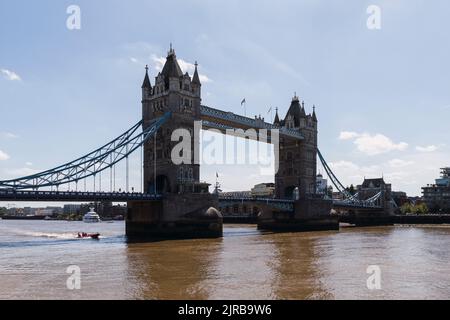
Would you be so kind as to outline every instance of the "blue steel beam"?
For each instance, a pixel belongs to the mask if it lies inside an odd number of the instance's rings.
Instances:
[[[124,159],[129,157],[132,153],[144,144],[150,137],[154,135],[161,126],[171,117],[171,113],[169,112],[157,119],[146,129],[139,133],[135,133],[142,124],[142,120],[120,136],[104,146],[78,159],[52,169],[39,173],[21,178],[12,180],[0,181],[0,189],[9,189],[18,190],[31,189],[36,190],[43,187],[55,187],[73,182],[77,183],[81,180],[96,175],[113,166]]]

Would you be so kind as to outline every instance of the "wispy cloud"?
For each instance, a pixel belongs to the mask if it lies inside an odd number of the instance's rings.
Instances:
[[[375,165],[361,166],[350,161],[340,160],[341,161],[331,162],[330,166],[337,175],[344,178],[342,182],[350,184],[351,183],[361,183],[364,177],[378,177],[382,175],[382,170],[381,166]]]
[[[417,146],[416,149],[417,151],[422,152],[428,153],[429,152],[433,152],[437,151],[439,147],[435,145],[430,145],[428,146]]]
[[[9,176],[16,177],[22,177],[32,175],[41,172],[41,170],[34,169],[27,167],[23,167],[25,168],[10,169],[6,170],[6,172]]]
[[[413,161],[409,161],[400,159],[393,159],[388,162],[388,163],[390,167],[397,168],[405,167],[411,165],[415,163]]]
[[[342,140],[350,140],[358,137],[359,135],[358,133],[349,131],[342,131],[339,136],[339,139]]]
[[[188,72],[192,76],[195,70],[195,65],[182,59],[178,58],[177,59],[181,69],[184,73]],[[158,72],[162,70],[166,61],[166,58],[154,54],[150,57],[154,63],[154,67]],[[212,82],[212,81],[209,77],[204,74],[199,73],[199,77],[201,82],[204,83]]]
[[[0,161],[4,161],[9,159],[10,157],[7,153],[1,150],[0,151]]]
[[[20,81],[22,80],[20,76],[16,73],[13,71],[6,69],[0,69],[0,74],[6,79],[10,81]]]
[[[13,133],[9,132],[0,132],[0,138],[9,139],[15,139],[19,137],[19,136]]]

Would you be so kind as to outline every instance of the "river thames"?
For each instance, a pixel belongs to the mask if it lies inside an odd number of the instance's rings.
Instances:
[[[225,225],[222,239],[167,241],[148,243],[126,243],[123,222],[92,224],[77,222],[45,221],[0,221],[0,299],[450,299],[450,226],[342,228],[340,232],[320,232],[275,234],[258,232],[254,225]],[[372,265],[379,266],[381,273],[381,290],[369,290],[367,284],[368,275],[367,268]],[[79,267],[81,272],[81,290],[69,290],[66,283],[69,276],[67,268],[74,265]],[[102,233],[101,240],[75,240],[75,234],[81,231]]]

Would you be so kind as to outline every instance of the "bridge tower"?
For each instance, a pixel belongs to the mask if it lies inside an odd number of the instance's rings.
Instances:
[[[196,131],[195,121],[200,120],[201,90],[201,84],[196,62],[192,79],[188,73],[183,73],[177,60],[175,52],[171,46],[164,67],[157,75],[153,87],[150,80],[147,66],[145,77],[142,86],[142,105],[143,129],[150,127],[153,121],[170,111],[171,117],[144,146],[143,168],[144,172],[144,192],[163,196],[161,201],[151,203],[136,201],[128,202],[128,211],[126,223],[126,233],[129,238],[185,238],[218,237],[222,236],[222,227],[223,219],[218,209],[218,202],[217,197],[209,193],[209,184],[199,182],[200,166],[197,162],[200,142]],[[180,143],[184,144],[174,158],[173,154]],[[175,136],[178,141],[171,141]],[[176,135],[177,131],[181,136]]]
[[[276,212],[264,209],[259,217],[258,228],[268,230],[300,231],[311,230],[335,230],[339,229],[338,219],[330,215],[331,211],[332,201],[316,197],[316,175],[318,144],[317,140],[318,132],[318,121],[314,106],[311,114],[306,114],[304,102],[301,103],[298,96],[294,95],[289,109],[284,119],[280,121],[277,110],[274,125],[286,130],[300,132],[304,139],[292,139],[286,136],[280,137],[279,168],[275,176],[275,188],[276,198],[294,200],[294,212]]]
[[[168,193],[177,193],[189,191],[193,192],[195,188],[199,188],[199,180],[200,170],[199,165],[194,163],[196,156],[193,152],[198,152],[199,141],[193,139],[199,135],[194,132],[194,121],[200,120],[201,86],[196,63],[195,71],[192,80],[188,73],[183,74],[176,57],[175,51],[170,47],[163,70],[156,76],[154,88],[151,85],[147,69],[142,88],[142,109],[144,129],[150,125],[151,121],[169,111],[172,112],[172,120],[157,132],[156,138],[151,139],[144,145],[144,192],[161,194]],[[192,138],[190,154],[185,154],[190,150],[184,150],[182,156],[185,161],[181,164],[175,164],[171,158],[172,149],[180,141],[172,142],[172,133],[178,129],[187,130]]]
[[[283,121],[280,121],[277,111],[275,119],[275,125],[300,132],[303,136],[304,140],[289,139],[288,137],[280,137],[279,169],[275,176],[276,192],[277,198],[286,199],[292,199],[295,195],[296,188],[298,188],[298,197],[305,198],[316,193],[317,142],[318,130],[318,123],[314,106],[312,114],[306,114],[304,102],[300,103],[299,97],[295,95],[292,99],[290,107]]]

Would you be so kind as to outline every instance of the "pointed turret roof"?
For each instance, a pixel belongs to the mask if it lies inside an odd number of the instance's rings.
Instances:
[[[177,61],[175,52],[172,47],[172,45],[171,44],[166,61],[166,62],[161,73],[166,79],[175,77],[179,78],[183,76],[183,73]]]
[[[304,100],[302,103],[300,115],[303,117],[306,117],[305,105]]]
[[[289,117],[287,116],[291,116],[294,120],[294,124],[296,128],[297,127],[300,125],[301,109],[299,99],[295,94],[292,100],[291,105],[286,115],[285,119]]]
[[[317,118],[316,114],[315,109],[316,108],[314,104],[313,107],[313,112],[312,117],[313,121],[317,122],[318,121]]]
[[[201,85],[200,78],[199,80],[198,68],[198,64],[199,63],[195,62],[195,70],[192,81],[193,84]]]
[[[274,123],[274,125],[280,125],[280,121],[278,113],[278,108],[276,108],[276,113]]]
[[[145,88],[151,89],[151,84],[148,73],[148,64],[145,69],[146,69],[146,73],[142,86],[143,90]]]

